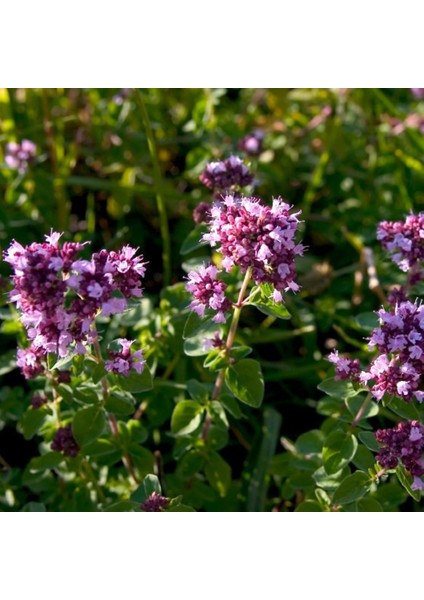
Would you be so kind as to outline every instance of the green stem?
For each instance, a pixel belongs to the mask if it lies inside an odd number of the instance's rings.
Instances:
[[[96,492],[98,499],[102,504],[106,504],[106,498],[99,484],[93,471],[90,463],[84,458],[81,462],[81,466],[84,474],[88,481],[92,483],[93,487]]]
[[[242,308],[245,294],[251,278],[252,269],[248,268],[245,275],[239,294],[237,302],[234,306],[234,310],[232,319],[225,346],[225,350],[227,357],[229,357],[235,338]],[[216,400],[221,392],[225,377],[225,368],[219,371],[212,394],[211,399]]]
[[[128,473],[135,483],[139,483],[139,480],[134,470],[129,453],[122,447],[122,461]],[[107,413],[111,432],[118,442],[120,441],[120,435],[117,422],[115,416],[106,410]],[[94,328],[93,345],[95,355],[99,364],[103,364],[103,358],[100,347],[96,330]],[[104,375],[101,379],[103,394],[103,403],[105,403],[109,395],[109,385],[106,377]]]
[[[368,393],[357,413],[351,425],[351,429],[355,428],[363,416],[365,412],[366,409],[370,403],[372,399],[372,394]]]
[[[153,175],[156,191],[156,198],[160,224],[160,228],[163,244],[162,259],[163,257],[164,284],[165,286],[169,285],[171,274],[171,246],[169,229],[166,208],[164,201],[160,192],[161,184],[161,175],[154,133],[150,121],[142,93],[138,88],[134,88],[136,102],[140,110],[141,115],[146,133],[149,151],[153,166]]]

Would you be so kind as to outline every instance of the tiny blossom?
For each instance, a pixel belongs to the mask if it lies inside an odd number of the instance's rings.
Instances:
[[[207,187],[215,191],[228,191],[234,188],[244,187],[253,183],[253,177],[248,168],[238,156],[231,156],[225,160],[208,163],[198,179]]]
[[[241,139],[238,145],[239,149],[247,154],[251,156],[256,156],[260,154],[262,150],[263,144],[264,133],[262,130],[258,129]]]
[[[375,434],[376,439],[382,448],[376,457],[379,463],[384,467],[388,469],[396,468],[399,464],[403,465],[406,469],[414,478],[412,489],[424,489],[424,482],[420,479],[424,473],[424,462],[423,458],[424,450],[424,427],[418,420],[400,423],[394,428],[377,430]]]
[[[201,265],[197,271],[193,270],[188,273],[188,281],[185,288],[193,295],[194,299],[190,304],[188,308],[193,311],[201,317],[203,317],[206,309],[211,309],[217,311],[213,319],[214,322],[219,323],[225,322],[225,312],[231,309],[232,304],[229,299],[225,296],[225,292],[227,285],[216,277],[221,273],[214,265],[210,264],[209,266]]]
[[[33,409],[38,409],[40,408],[47,403],[47,399],[46,397],[39,394],[35,394],[31,399],[31,405]]]
[[[32,141],[24,139],[20,143],[14,142],[10,142],[6,145],[5,156],[5,161],[8,167],[17,171],[22,174],[24,174],[28,168],[29,164],[33,161],[36,153],[36,146]]]
[[[165,497],[154,491],[141,505],[141,509],[146,512],[159,512],[163,509],[166,509],[169,505],[169,500]]]
[[[350,359],[345,357],[339,356],[337,349],[328,356],[328,360],[335,365],[336,374],[335,379],[338,380],[349,379],[353,381],[359,381],[360,367],[358,359]]]
[[[71,426],[70,424],[64,427],[60,427],[55,434],[51,445],[51,449],[55,451],[62,452],[66,456],[71,457],[75,457],[78,453],[80,449],[73,435]]]
[[[201,202],[193,209],[193,219],[196,224],[206,223],[209,220],[211,207],[210,203],[205,202]]]
[[[384,249],[389,252],[393,261],[399,266],[401,270],[406,272],[410,270],[414,267],[419,267],[424,258],[424,212],[417,215],[411,214],[406,217],[405,221],[400,221],[392,222],[384,221],[379,224],[377,231],[377,238],[381,243]]]
[[[128,376],[133,368],[138,374],[141,374],[144,368],[145,362],[142,350],[138,350],[132,353],[131,353],[130,348],[134,341],[123,338],[117,340],[122,349],[119,351],[108,349],[108,353],[110,360],[106,361],[105,366],[106,370],[112,372],[126,376]]]
[[[44,243],[33,243],[25,247],[14,240],[4,254],[4,260],[12,265],[14,271],[13,278],[14,287],[10,293],[10,300],[16,304],[21,313],[21,320],[26,328],[32,346],[18,354],[18,364],[23,370],[26,377],[35,376],[35,354],[37,359],[49,352],[56,353],[60,356],[66,356],[72,344],[79,353],[85,353],[85,344],[94,341],[93,325],[96,317],[101,311],[106,317],[126,310],[130,297],[139,298],[142,294],[141,279],[145,272],[145,264],[140,256],[135,256],[137,249],[127,245],[118,252],[102,250],[92,255],[91,260],[80,259],[76,255],[85,247],[82,243],[66,242],[61,246],[59,242],[62,234],[51,231]]]
[[[219,332],[215,332],[213,338],[207,338],[203,343],[203,349],[208,350],[212,349],[213,348],[223,348],[225,344],[224,340],[220,337]]]
[[[21,370],[26,379],[32,379],[45,372],[45,366],[43,363],[44,352],[38,348],[29,347],[29,348],[17,350],[17,365]]]
[[[304,245],[294,243],[299,221],[297,217],[301,212],[289,213],[291,207],[280,199],[274,199],[271,207],[263,205],[261,200],[256,198],[236,198],[230,195],[225,197],[222,202],[215,202],[212,207],[208,233],[203,236],[203,240],[208,242],[213,246],[219,245],[218,251],[223,254],[222,265],[227,272],[235,265],[239,266],[242,272],[246,272],[249,267],[252,271],[252,277],[256,284],[271,283],[275,290],[273,297],[275,301],[281,301],[282,297],[281,292],[289,290],[298,291],[299,287],[294,280],[295,274],[294,260],[296,255],[303,255]]]

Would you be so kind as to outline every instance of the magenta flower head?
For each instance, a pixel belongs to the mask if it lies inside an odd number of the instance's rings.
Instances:
[[[51,449],[55,451],[62,452],[66,456],[71,457],[75,457],[78,453],[80,449],[78,444],[75,439],[73,435],[71,426],[70,424],[65,427],[61,427],[57,430],[55,434],[51,445]]]
[[[328,360],[335,365],[335,370],[336,372],[335,379],[338,380],[348,379],[352,381],[359,381],[360,369],[359,359],[351,359],[346,357],[340,356],[337,350],[335,350],[328,356]]]
[[[169,505],[169,501],[167,498],[156,492],[153,492],[140,506],[141,510],[145,512],[159,512],[163,509],[166,509]]]
[[[299,287],[295,281],[295,256],[303,254],[304,246],[295,242],[299,221],[297,217],[300,213],[290,213],[291,207],[280,199],[274,199],[272,207],[266,206],[257,198],[239,198],[229,195],[221,202],[213,203],[209,225],[210,233],[204,234],[203,239],[213,246],[218,246],[218,250],[223,256],[222,265],[227,272],[236,264],[244,274],[250,267],[252,271],[252,277],[256,284],[271,283],[274,287],[273,297],[275,301],[282,301],[282,291],[298,291]]]
[[[410,88],[412,95],[417,99],[423,99],[424,97],[424,88]]]
[[[66,356],[72,344],[80,354],[85,352],[84,344],[93,342],[94,320],[101,311],[106,317],[126,310],[130,297],[139,298],[142,293],[141,280],[145,272],[145,265],[142,261],[142,256],[135,256],[137,249],[126,246],[118,252],[103,250],[92,255],[90,260],[80,259],[76,256],[85,246],[80,243],[66,242],[61,246],[59,242],[62,234],[51,232],[43,243],[34,243],[24,247],[16,241],[12,242],[4,255],[4,260],[10,263],[14,272],[12,277],[14,288],[10,294],[10,299],[21,312],[21,320],[26,328],[32,347],[18,352],[18,363],[27,378],[40,373],[40,359],[49,352]]]
[[[392,222],[384,221],[379,224],[377,231],[377,238],[381,243],[383,248],[390,253],[392,259],[399,267],[403,271],[407,272],[415,267],[419,267],[424,258],[424,212],[417,215],[411,214],[406,217],[405,221],[400,221]]]
[[[411,488],[417,490],[424,489],[424,483],[421,478],[424,473],[424,462],[423,458],[424,450],[424,427],[418,420],[400,423],[394,428],[377,430],[375,434],[376,439],[382,448],[376,457],[378,461],[384,468],[391,469],[395,468],[400,464],[404,466],[414,478]]]
[[[199,178],[204,185],[215,192],[229,192],[234,189],[238,189],[250,185],[253,181],[253,177],[248,168],[238,156],[231,156],[223,161],[212,162],[208,163]]]
[[[360,375],[360,379],[363,384],[368,385],[368,381],[373,380],[371,391],[374,397],[379,400],[386,394],[397,396],[407,401],[411,401],[415,397],[419,402],[423,401],[424,393],[421,389],[423,384],[422,379],[422,366],[424,358],[424,306],[410,301],[405,301],[396,305],[393,311],[382,309],[378,312],[380,319],[380,326],[374,329],[369,340],[369,349],[376,348],[380,353],[373,361],[367,371],[363,371]]]
[[[104,364],[107,371],[126,376],[129,376],[132,369],[138,374],[142,374],[145,364],[142,350],[138,350],[132,353],[130,349],[134,341],[123,338],[117,340],[121,347],[121,350],[115,351],[117,350],[108,349],[109,360]]]
[[[225,322],[225,312],[231,309],[232,305],[230,301],[225,295],[226,284],[216,277],[221,273],[213,264],[208,266],[202,265],[197,271],[193,270],[188,273],[188,281],[185,288],[195,297],[188,307],[201,317],[205,315],[205,310],[210,309],[216,312],[213,321],[217,323],[221,323]]]
[[[5,157],[5,161],[8,167],[19,172],[19,173],[24,174],[33,160],[36,154],[36,146],[32,141],[24,139],[19,143],[11,142],[6,145]]]
[[[238,145],[239,149],[243,151],[250,156],[255,156],[259,155],[262,151],[263,145],[264,133],[262,130],[258,129],[241,139]]]

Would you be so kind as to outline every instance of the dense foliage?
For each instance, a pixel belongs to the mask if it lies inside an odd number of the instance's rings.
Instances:
[[[0,511],[98,511],[420,511],[424,448],[423,403],[424,319],[421,302],[424,249],[424,89],[119,89],[0,89],[0,216],[1,272],[0,343]]]

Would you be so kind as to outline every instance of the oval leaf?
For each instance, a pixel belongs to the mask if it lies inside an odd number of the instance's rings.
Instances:
[[[228,386],[235,396],[242,402],[250,406],[257,408],[262,404],[264,393],[264,382],[261,368],[258,362],[252,359],[243,359],[227,369],[225,379]]]
[[[75,438],[79,445],[82,446],[96,439],[102,434],[106,427],[106,416],[103,408],[96,406],[88,406],[77,411],[72,424],[72,430]]]

